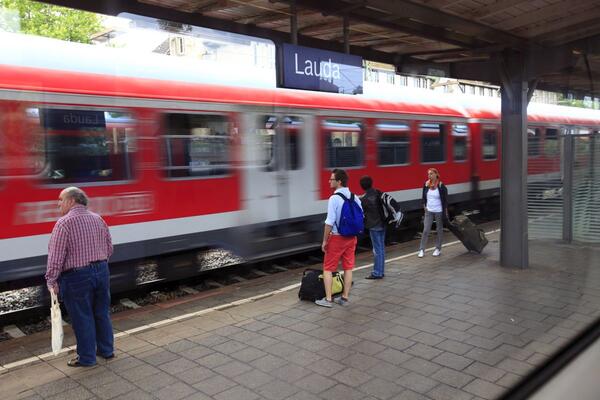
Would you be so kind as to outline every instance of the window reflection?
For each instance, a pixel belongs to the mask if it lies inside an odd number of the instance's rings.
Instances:
[[[283,150],[284,164],[283,169],[288,170],[296,170],[301,168],[300,147],[303,124],[302,118],[294,116],[288,116],[282,117],[265,115],[258,118],[258,126],[255,131],[257,152],[259,154],[258,165],[264,166],[266,170],[272,171],[280,169],[278,165],[277,154],[281,147]],[[277,137],[278,131],[281,137]]]
[[[34,174],[41,173],[45,183],[77,183],[128,180],[132,178],[132,155],[135,151],[133,136],[135,121],[128,113],[92,109],[30,108],[26,110],[27,121],[33,124],[34,134],[31,141],[26,142],[28,154],[38,154],[27,163]]]
[[[357,167],[362,165],[363,161],[363,130],[362,123],[358,121],[338,120],[324,120],[323,127],[325,131],[326,149],[326,168],[338,168]]]
[[[541,128],[528,128],[528,157],[536,157],[540,155],[541,149]]]
[[[378,155],[379,165],[407,165],[410,161],[410,128],[408,124],[401,122],[393,121],[379,122],[376,126],[379,133],[378,150]]]
[[[454,161],[463,161],[467,160],[468,156],[468,126],[464,124],[454,124],[452,129],[453,145],[453,157]]]
[[[163,155],[165,162],[165,170],[168,177],[173,178],[221,176],[228,174],[230,169],[229,154],[230,139],[229,132],[229,123],[226,117],[221,115],[191,114],[166,114],[165,119],[165,135],[163,135]]]
[[[482,137],[482,150],[484,160],[493,160],[497,158],[497,131],[494,129],[484,129]]]
[[[544,154],[547,156],[554,156],[559,153],[558,136],[558,129],[552,128],[547,128],[545,137],[544,146]]]
[[[445,132],[446,128],[444,124],[438,123],[424,123],[420,125],[421,141],[421,162],[424,163],[441,162],[445,161]]]

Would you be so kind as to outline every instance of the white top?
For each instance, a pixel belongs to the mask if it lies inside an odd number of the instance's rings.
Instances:
[[[431,212],[441,212],[443,211],[442,206],[442,204],[439,191],[437,187],[435,189],[429,188],[428,192],[427,193],[427,210]]]
[[[333,195],[329,197],[328,203],[327,218],[326,216],[325,224],[332,226],[332,234],[339,235],[337,227],[339,225],[341,216],[341,211],[344,201],[341,196],[335,195],[335,193],[341,193],[349,199],[351,195],[350,191],[347,187],[343,187],[336,190]],[[356,194],[354,197],[355,202],[363,209],[359,198]]]

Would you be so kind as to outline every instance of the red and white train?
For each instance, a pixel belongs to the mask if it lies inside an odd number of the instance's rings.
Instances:
[[[333,168],[346,168],[350,174],[350,189],[360,194],[359,178],[367,174],[372,176],[377,187],[392,194],[407,211],[420,209],[421,188],[428,167],[438,167],[449,190],[451,205],[499,197],[500,124],[499,103],[478,99],[475,103],[442,96],[426,101],[410,99],[391,100],[290,90],[235,87],[182,80],[174,63],[171,71],[160,70],[160,78],[151,78],[152,64],[136,65],[123,74],[112,59],[81,53],[80,45],[72,45],[76,52],[44,57],[49,50],[28,48],[27,54],[7,56],[0,64],[0,285],[44,275],[49,235],[57,216],[56,200],[61,189],[72,184],[84,188],[92,200],[91,208],[105,217],[116,245],[113,263],[207,248],[227,248],[249,259],[300,251],[319,246],[329,189],[328,178]],[[564,130],[599,130],[600,112],[562,107],[532,105],[529,109],[530,168],[557,162],[551,173],[559,172],[559,137]],[[113,270],[128,285],[135,283],[133,272]],[[197,272],[198,266],[184,265],[176,276],[184,276]]]

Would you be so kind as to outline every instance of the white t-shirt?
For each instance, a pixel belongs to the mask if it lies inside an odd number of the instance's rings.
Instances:
[[[431,212],[443,212],[442,205],[439,190],[437,187],[435,189],[429,188],[428,192],[427,193],[427,210]]]

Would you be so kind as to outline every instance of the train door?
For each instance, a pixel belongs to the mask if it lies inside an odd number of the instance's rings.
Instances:
[[[497,125],[486,124],[481,127],[480,138],[481,136],[481,156],[479,172],[480,178],[480,190],[491,189],[497,189],[499,186],[500,159],[501,155],[500,149],[501,137],[500,133],[501,127]]]
[[[273,113],[255,113],[246,115],[246,126],[250,128],[246,130],[243,148],[246,174],[245,196],[246,208],[248,212],[248,223],[260,223],[285,219],[302,215],[303,205],[308,204],[313,193],[301,184],[311,177],[305,158],[306,136],[302,132],[306,123],[302,117]]]
[[[450,132],[449,145],[448,164],[451,165],[453,178],[458,183],[470,182],[471,176],[471,167],[469,157],[470,135],[468,125],[464,123],[452,123]],[[461,191],[467,191],[471,189],[470,184],[468,187],[464,187]]]
[[[309,135],[307,129],[314,124],[309,123],[307,116],[279,114],[278,118],[277,131],[279,148],[280,166],[279,172],[280,176],[281,189],[285,191],[285,203],[280,211],[280,215],[284,218],[294,218],[309,215],[316,199],[316,189],[315,174],[316,168],[314,158],[309,157],[310,149],[314,149],[312,141],[315,135]]]
[[[10,161],[12,157],[10,153],[9,146],[10,141],[9,136],[8,122],[6,117],[9,113],[9,108],[4,102],[0,102],[0,196],[3,200],[3,207],[5,212],[0,214],[0,226],[5,227],[9,227],[11,223],[8,217],[12,214],[11,209],[13,204],[7,204],[5,199],[10,199],[9,193],[7,191],[7,184],[11,181],[7,178],[11,173],[10,169],[13,165]],[[0,240],[6,237],[5,234],[0,234]]]

